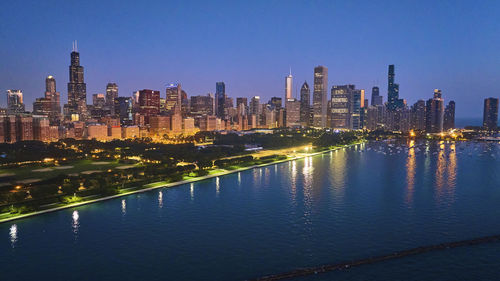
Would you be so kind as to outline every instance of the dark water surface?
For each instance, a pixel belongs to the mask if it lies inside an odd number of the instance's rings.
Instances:
[[[415,147],[382,142],[374,142],[313,157],[265,167],[174,188],[158,190],[12,222],[0,225],[0,280],[243,280],[305,267],[376,256],[414,247],[490,235],[500,234],[500,145],[495,143],[417,143]],[[496,280],[500,266],[500,242],[424,254],[305,278],[300,280]]]

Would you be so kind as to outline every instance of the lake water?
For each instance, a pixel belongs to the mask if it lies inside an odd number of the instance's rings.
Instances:
[[[484,236],[500,234],[500,145],[496,143],[412,143],[412,147],[384,142],[372,142],[308,158],[246,171],[169,189],[158,190],[12,222],[0,225],[0,280],[244,280],[303,267],[334,263],[384,254],[415,247]],[[298,279],[304,280],[497,280],[500,266],[500,242],[424,254]]]

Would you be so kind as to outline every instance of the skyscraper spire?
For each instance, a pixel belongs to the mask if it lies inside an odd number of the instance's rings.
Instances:
[[[76,39],[75,42],[75,52],[78,52],[77,41]]]

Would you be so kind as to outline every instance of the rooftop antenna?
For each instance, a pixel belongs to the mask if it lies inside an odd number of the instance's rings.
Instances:
[[[75,49],[75,43],[76,42],[72,41],[72,50],[74,53]]]
[[[292,76],[291,69],[291,65],[290,68],[290,76]]]
[[[78,52],[77,44],[77,40],[75,40],[75,52]]]

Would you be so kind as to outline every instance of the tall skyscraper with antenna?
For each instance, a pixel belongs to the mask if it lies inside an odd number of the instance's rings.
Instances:
[[[84,82],[84,68],[80,64],[80,57],[77,46],[76,40],[73,44],[73,49],[71,53],[71,63],[69,67],[68,99],[68,103],[65,107],[65,117],[69,119],[75,120],[85,120],[87,117],[86,88],[86,84]]]
[[[291,73],[291,69],[290,67],[290,72],[288,76],[286,76],[285,81],[285,101],[286,101],[293,98],[293,90],[292,92],[293,86],[293,77]]]

